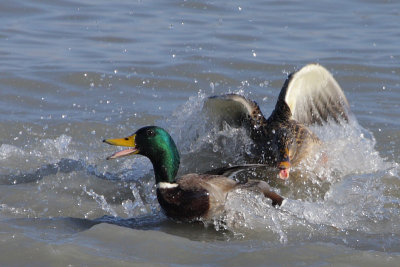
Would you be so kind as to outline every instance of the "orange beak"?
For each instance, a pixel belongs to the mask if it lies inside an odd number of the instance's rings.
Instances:
[[[283,152],[283,156],[282,160],[278,163],[279,173],[279,178],[285,180],[289,178],[289,174],[291,165],[290,163],[289,152],[287,148],[285,148]]]

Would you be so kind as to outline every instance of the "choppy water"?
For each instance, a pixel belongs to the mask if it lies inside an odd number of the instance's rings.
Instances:
[[[88,265],[117,266],[136,264],[303,265],[330,265],[397,266],[400,262],[400,166],[400,81],[399,42],[400,4],[395,1],[320,1],[316,2],[296,1],[108,1],[36,1],[19,0],[0,2],[0,223],[0,265],[15,266],[29,265],[44,266]],[[100,142],[107,137],[122,137],[145,125],[156,124],[169,129],[182,154],[182,172],[197,171],[243,161],[242,152],[250,142],[243,131],[227,127],[222,130],[208,123],[201,109],[207,95],[238,92],[258,101],[265,115],[271,111],[287,74],[310,62],[319,62],[331,71],[348,97],[355,118],[347,126],[326,125],[314,129],[325,142],[324,150],[330,160],[326,166],[319,166],[317,157],[299,166],[293,173],[297,181],[285,184],[270,178],[270,184],[290,200],[283,209],[275,209],[258,197],[239,192],[228,198],[228,212],[223,225],[182,224],[168,220],[162,214],[155,197],[153,176],[149,162],[140,156],[114,161],[104,159],[116,149]]]

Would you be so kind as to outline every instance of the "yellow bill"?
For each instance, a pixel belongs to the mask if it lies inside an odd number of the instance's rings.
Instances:
[[[107,160],[109,159],[113,159],[122,157],[130,155],[139,153],[139,151],[136,147],[135,139],[136,135],[136,134],[133,135],[125,138],[111,139],[106,139],[102,141],[108,144],[117,146],[132,147],[115,153],[107,158]]]

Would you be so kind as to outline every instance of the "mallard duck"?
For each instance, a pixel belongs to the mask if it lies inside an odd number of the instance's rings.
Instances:
[[[228,168],[224,171],[220,169],[203,174],[192,173],[184,175],[178,179],[176,177],[179,167],[180,161],[180,157],[175,143],[166,130],[156,126],[147,126],[138,130],[132,135],[128,137],[119,139],[107,139],[102,142],[109,144],[119,146],[125,146],[131,148],[115,153],[106,159],[113,159],[130,155],[139,154],[149,158],[153,166],[157,190],[157,198],[160,205],[168,217],[180,220],[194,220],[199,219],[206,220],[217,217],[223,213],[226,199],[229,192],[238,188],[255,191],[263,193],[265,197],[270,198],[273,206],[282,204],[283,198],[271,190],[266,182],[262,181],[249,180],[243,184],[239,183],[228,177],[220,174],[237,171],[241,167],[234,167]]]
[[[314,124],[321,124],[328,121],[333,121],[338,123],[348,121],[350,109],[348,102],[341,88],[331,74],[325,68],[318,64],[310,64],[289,75],[281,90],[275,108],[269,118],[265,118],[256,102],[236,94],[231,94],[209,97],[203,106],[215,120],[224,121],[234,126],[244,127],[249,130],[249,134],[254,142],[254,157],[255,161],[268,164],[279,169],[279,178],[288,180],[291,167],[299,163],[303,158],[307,157],[314,148],[321,144],[320,140],[307,126]]]

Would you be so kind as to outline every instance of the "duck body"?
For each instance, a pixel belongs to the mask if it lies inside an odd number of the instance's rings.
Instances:
[[[279,178],[284,179],[289,178],[289,171],[291,167],[296,165],[321,145],[321,141],[308,127],[314,124],[322,124],[329,121],[339,123],[348,121],[350,110],[348,102],[341,88],[331,74],[323,67],[317,64],[309,64],[298,71],[289,75],[282,88],[275,107],[270,116],[266,119],[256,102],[240,95],[232,94],[211,97],[205,101],[204,107],[210,116],[219,123],[224,121],[235,127],[243,127],[247,129],[254,144],[252,149],[253,155],[251,161],[270,165],[279,169]]]
[[[249,125],[250,135],[255,144],[253,148],[253,153],[260,156],[255,162],[262,163],[268,163],[272,166],[278,166],[279,163],[290,161],[290,164],[295,165],[299,163],[301,159],[308,155],[313,148],[321,143],[319,139],[308,127],[284,114],[278,113],[274,113],[267,119],[260,119],[260,123]],[[254,120],[249,121],[254,122]]]
[[[153,165],[157,189],[157,198],[160,205],[167,216],[174,219],[186,221],[197,220],[209,220],[213,218],[217,218],[223,214],[228,193],[238,188],[242,188],[263,193],[265,197],[270,198],[273,206],[282,204],[283,198],[271,190],[266,182],[249,180],[247,183],[241,184],[228,177],[220,174],[229,173],[233,168],[235,171],[253,166],[251,165],[240,167],[231,167],[224,170],[219,169],[216,171],[203,174],[192,173],[184,175],[177,179],[175,178],[179,167],[179,154],[174,142],[168,133],[162,128],[155,126],[148,126],[140,129],[133,135],[125,138],[104,140],[107,144],[122,146],[127,146],[132,148],[115,153],[107,159],[117,158],[133,154],[140,154],[149,158]]]
[[[192,220],[196,218],[201,218],[206,216],[209,210],[210,204],[210,198],[208,193],[205,189],[201,188],[182,189],[180,185],[173,188],[157,188],[157,198],[160,205],[168,217],[181,220],[183,219],[188,220]]]
[[[209,219],[213,217],[217,217],[223,213],[224,209],[224,205],[228,192],[234,189],[238,185],[235,181],[229,178],[219,175],[193,174],[187,174],[179,178],[175,186],[171,186],[159,185],[157,189],[157,194],[158,202],[165,212],[167,216],[177,219],[183,219],[190,220],[198,218]]]

